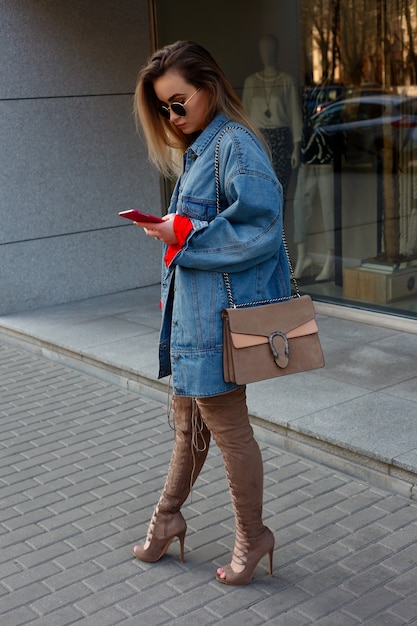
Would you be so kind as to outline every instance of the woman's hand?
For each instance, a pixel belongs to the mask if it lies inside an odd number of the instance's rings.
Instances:
[[[138,226],[144,228],[145,234],[148,236],[161,241],[167,245],[177,245],[178,241],[174,231],[174,225],[175,214],[170,214],[163,217],[163,222],[158,223],[154,223],[150,226],[150,222],[134,222]]]

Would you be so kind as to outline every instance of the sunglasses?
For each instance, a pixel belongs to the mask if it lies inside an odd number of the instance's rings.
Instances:
[[[189,98],[182,103],[180,102],[173,102],[170,106],[162,105],[158,108],[161,115],[166,119],[170,120],[170,112],[171,110],[176,114],[183,117],[186,116],[186,112],[185,107],[191,100],[200,90],[202,88],[198,88]]]

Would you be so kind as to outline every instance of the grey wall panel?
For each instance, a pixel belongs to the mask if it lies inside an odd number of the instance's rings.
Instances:
[[[32,309],[51,304],[57,304],[158,283],[160,279],[161,244],[152,239],[147,238],[136,226],[129,225],[125,228],[92,232],[0,246],[0,314]]]
[[[149,26],[147,1],[140,0],[0,0],[0,39],[1,43],[0,86],[0,98],[45,97],[80,94],[131,92],[134,88],[138,59],[142,57],[144,43],[149,51]]]
[[[100,228],[122,226],[122,220],[116,212],[136,206],[152,212],[160,211],[159,179],[155,169],[149,165],[144,144],[137,136],[132,119],[132,98],[128,96],[105,96],[94,98],[66,98],[13,102],[0,100],[0,135],[7,150],[0,150],[0,213],[2,220],[0,243],[35,239]]]
[[[150,53],[150,27],[147,0],[0,0],[0,202],[0,314],[60,303],[152,284],[159,281],[161,252],[158,245],[117,215],[118,211],[137,206],[158,213],[161,209],[159,177],[147,160],[146,148],[136,133],[132,116],[132,99],[137,73]]]

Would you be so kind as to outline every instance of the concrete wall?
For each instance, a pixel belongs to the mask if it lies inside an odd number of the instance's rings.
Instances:
[[[161,205],[159,179],[153,167],[148,163],[144,143],[137,137],[132,117],[132,97],[138,68],[145,62],[150,50],[150,32],[147,0],[6,0],[0,0],[0,314],[125,290],[158,282],[160,273],[160,246],[116,213],[136,206],[159,213]]]

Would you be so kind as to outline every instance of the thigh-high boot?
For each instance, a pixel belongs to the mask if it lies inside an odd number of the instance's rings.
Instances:
[[[248,418],[245,387],[240,387],[233,391],[219,396],[196,399],[202,415],[223,456],[235,516],[236,532],[235,543],[231,564],[217,570],[217,580],[222,583],[232,585],[243,585],[249,583],[253,576],[258,563],[267,553],[269,557],[269,573],[272,574],[272,560],[275,541],[272,532],[262,523],[263,491],[263,465],[261,453]]]
[[[210,432],[202,420],[195,400],[189,397],[173,396],[173,409],[175,433],[174,446],[165,484],[157,505],[152,516],[145,543],[134,547],[133,554],[137,559],[148,562],[154,562],[160,559],[166,552],[173,539],[177,537],[180,542],[180,561],[184,561],[184,540],[186,529],[186,523],[180,511],[181,507],[187,498],[204,464],[210,444]]]

